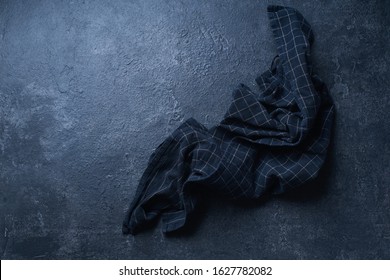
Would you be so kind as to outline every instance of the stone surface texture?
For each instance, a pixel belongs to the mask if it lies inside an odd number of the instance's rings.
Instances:
[[[107,1],[38,1],[0,0],[0,259],[382,259],[390,259],[390,73],[390,3],[386,1],[262,1],[258,0],[194,1],[129,0]],[[239,82],[255,87],[255,77],[269,67],[276,52],[266,13],[268,4],[279,4],[297,8],[312,25],[316,39],[312,52],[314,66],[317,72],[328,85],[337,109],[333,138],[326,166],[316,181],[295,191],[248,206],[230,202],[212,195],[205,198],[203,209],[190,232],[165,237],[158,226],[136,236],[124,236],[121,232],[122,220],[153,149],[186,118],[193,117],[210,128],[221,120],[232,99],[231,93]]]

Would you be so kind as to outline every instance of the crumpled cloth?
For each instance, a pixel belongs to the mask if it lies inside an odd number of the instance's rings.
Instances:
[[[189,221],[188,216],[193,212],[200,197],[196,194],[199,189],[208,189],[219,192],[233,199],[258,199],[266,193],[278,194],[303,184],[316,177],[325,159],[330,140],[334,111],[331,99],[323,82],[313,73],[310,58],[310,47],[314,41],[311,27],[300,13],[293,8],[277,6],[268,6],[268,15],[278,53],[274,59],[271,68],[255,79],[260,90],[254,91],[242,84],[233,92],[233,101],[224,118],[217,126],[208,129],[191,118],[179,126],[155,151],[151,156],[147,167],[140,181],[136,194],[123,223],[123,233],[136,234],[157,218],[162,217],[162,232],[171,232],[182,228]]]

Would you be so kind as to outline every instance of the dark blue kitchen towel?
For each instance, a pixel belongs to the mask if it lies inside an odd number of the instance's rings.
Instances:
[[[242,84],[233,92],[233,101],[224,118],[218,125],[209,130],[193,119],[187,120],[170,135],[155,151],[151,156],[147,167],[140,181],[136,194],[123,223],[123,232],[134,234],[140,231],[154,219],[162,217],[163,232],[169,232],[182,228],[188,221],[188,216],[195,208],[199,189],[208,189],[222,193],[233,199],[257,199],[263,196],[265,192],[277,194],[303,184],[316,177],[325,159],[329,143],[334,111],[331,99],[323,82],[313,73],[310,58],[310,47],[313,42],[313,35],[311,27],[299,12],[292,8],[277,6],[268,6],[268,15],[278,53],[274,59],[271,68],[255,79],[260,89],[253,91]]]

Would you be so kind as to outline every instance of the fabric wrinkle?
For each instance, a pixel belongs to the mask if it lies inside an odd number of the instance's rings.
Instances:
[[[123,223],[123,232],[135,234],[161,216],[163,232],[170,232],[183,228],[188,222],[188,218],[196,208],[200,190],[212,190],[232,199],[261,199],[265,193],[278,194],[297,187],[315,178],[324,163],[331,135],[334,111],[334,106],[324,83],[312,71],[310,56],[310,48],[314,41],[314,36],[311,27],[300,13],[293,8],[270,5],[268,9],[268,17],[278,53],[271,63],[271,67],[256,78],[257,90],[253,90],[242,84],[233,92],[233,100],[221,122],[209,130],[192,118],[185,121],[159,146],[151,156],[146,169],[139,183],[136,194]]]

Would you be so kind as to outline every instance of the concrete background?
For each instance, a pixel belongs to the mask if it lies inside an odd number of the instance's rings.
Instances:
[[[163,1],[159,0],[119,1],[30,1],[0,0],[0,259],[324,259],[390,259],[390,140],[389,110],[390,66],[390,1],[256,1],[252,0],[228,1]],[[292,193],[270,199],[250,207],[231,203],[212,196],[207,198],[198,219],[190,232],[167,237],[162,234],[158,226],[134,237],[121,235],[121,223],[149,157],[155,147],[186,118],[193,117],[209,127],[219,122],[230,104],[232,90],[240,81],[253,87],[255,77],[268,68],[276,51],[268,24],[266,6],[273,3],[296,7],[312,25],[316,36],[313,54],[315,69],[329,86],[337,111],[333,140],[327,163],[318,180]]]

